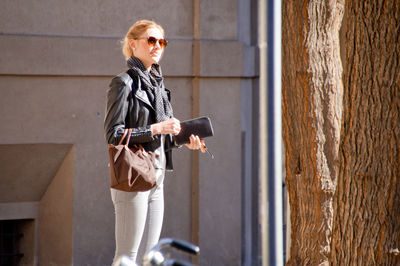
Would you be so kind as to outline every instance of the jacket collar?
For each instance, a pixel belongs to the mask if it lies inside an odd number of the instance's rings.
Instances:
[[[140,79],[131,72],[131,69],[130,69],[126,72],[131,79],[131,87],[133,91],[134,96],[139,100],[143,102],[148,105],[148,106],[154,110],[155,110],[150,101],[148,97],[146,92],[141,88],[141,83]]]
[[[150,101],[148,97],[146,92],[145,91],[141,89],[141,82],[139,78],[136,79],[137,83],[137,87],[134,94],[136,98],[140,100],[146,104],[154,110],[155,110]],[[133,81],[133,85],[135,86],[136,85]]]

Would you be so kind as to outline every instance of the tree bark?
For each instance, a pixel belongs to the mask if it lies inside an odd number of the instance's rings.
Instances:
[[[330,253],[333,212],[333,196],[335,192],[338,169],[338,160],[340,129],[342,114],[342,100],[343,88],[341,79],[342,69],[340,60],[339,31],[343,15],[344,1],[284,1],[283,8],[283,108],[283,131],[286,155],[287,169],[286,180],[288,188],[291,213],[291,228],[292,232],[289,265],[327,265]]]
[[[291,244],[288,265],[396,265],[398,258],[396,251],[400,243],[400,73],[399,1],[375,1],[314,0],[294,1],[285,0],[283,4],[282,37],[282,99],[283,133],[286,161],[286,177],[291,215]],[[339,55],[342,50],[342,61]]]
[[[334,265],[399,265],[400,261],[396,251],[400,243],[400,61],[400,1],[346,1],[346,15],[343,23],[342,36],[344,75],[344,114],[341,132],[339,177],[335,198],[332,261]]]

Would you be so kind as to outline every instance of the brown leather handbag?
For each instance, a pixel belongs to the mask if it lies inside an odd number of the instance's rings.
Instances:
[[[129,192],[146,191],[152,189],[156,184],[155,157],[154,153],[145,151],[141,145],[130,148],[128,146],[132,129],[125,129],[124,134],[117,146],[110,144],[108,145],[109,149],[110,173],[111,188]],[[126,136],[125,144],[122,143]]]

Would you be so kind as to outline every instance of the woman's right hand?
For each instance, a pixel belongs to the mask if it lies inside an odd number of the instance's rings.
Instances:
[[[153,135],[160,134],[169,134],[178,135],[181,129],[180,122],[179,120],[173,117],[169,119],[158,123],[152,124],[151,127]]]

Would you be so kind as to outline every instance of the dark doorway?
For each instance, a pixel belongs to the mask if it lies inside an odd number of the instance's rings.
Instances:
[[[24,220],[4,220],[0,222],[0,266],[11,266],[18,265],[24,254],[20,252],[20,244],[24,235],[21,230],[21,224]]]

